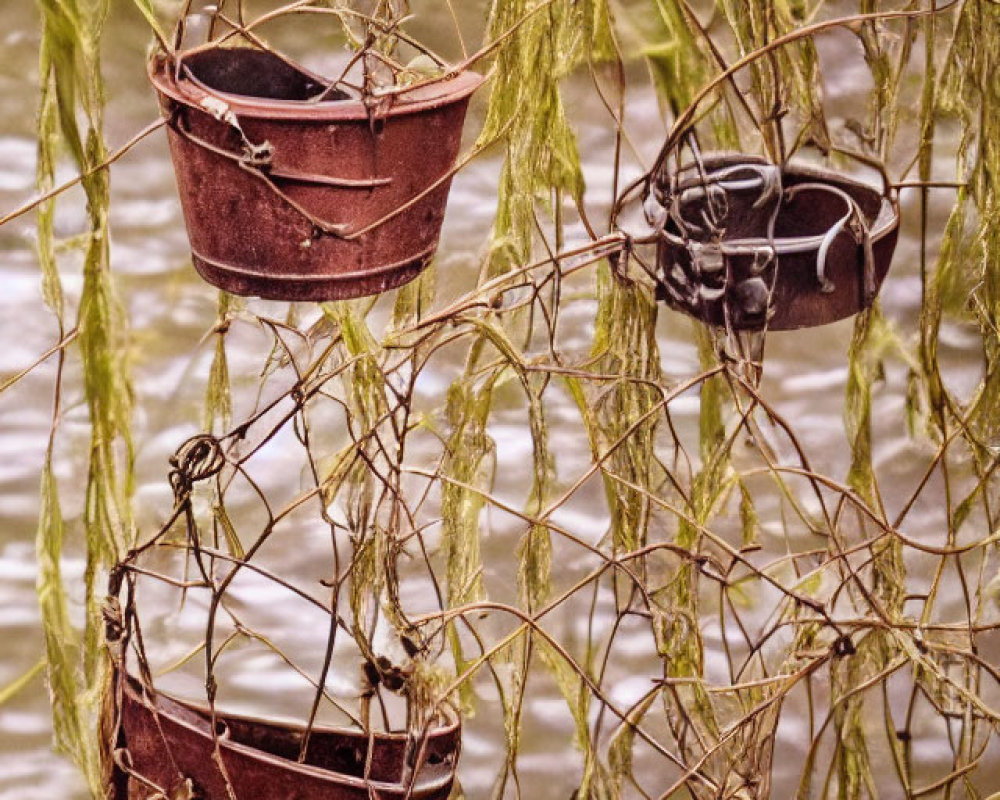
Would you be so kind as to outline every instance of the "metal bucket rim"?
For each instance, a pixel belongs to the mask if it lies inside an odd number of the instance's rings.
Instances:
[[[894,191],[881,192],[871,184],[846,175],[833,169],[798,163],[787,163],[781,167],[782,174],[788,174],[837,187],[847,186],[866,192],[881,199],[878,215],[871,221],[870,238],[873,244],[894,232],[900,224],[900,217],[898,199]],[[826,234],[816,234],[811,236],[793,237],[776,237],[772,240],[760,236],[759,246],[772,246],[778,256],[818,250]],[[661,232],[663,239],[671,245],[681,247],[686,246],[689,239],[664,227]],[[750,155],[745,163],[755,165],[771,163]],[[727,158],[731,154],[711,154],[719,157],[705,156],[704,163]],[[726,253],[727,245],[732,249],[738,246],[736,242],[724,240],[721,244],[722,252]],[[680,171],[696,167],[696,162],[688,162],[681,166]],[[689,184],[683,181],[679,186],[685,187]],[[693,180],[690,185],[698,185]],[[804,246],[814,242],[814,246]]]
[[[241,117],[308,122],[327,122],[369,120],[373,114],[359,97],[315,102],[254,97],[212,89],[208,92],[196,83],[183,77],[179,81],[175,77],[168,58],[162,53],[154,53],[147,62],[148,78],[159,93],[188,107],[203,109],[202,102],[207,94],[224,101],[234,113]],[[464,69],[453,76],[430,82],[415,85],[412,90],[405,90],[389,97],[392,101],[385,110],[377,113],[376,117],[389,117],[415,114],[451,105],[467,99],[485,80],[484,75]],[[224,51],[238,48],[217,48]]]
[[[212,713],[211,709],[197,702],[179,697],[171,693],[152,687],[146,687],[140,679],[131,674],[127,674],[125,682],[127,687],[140,702],[144,702],[139,692],[146,689],[156,697],[162,697],[173,703],[201,716],[211,717]],[[305,726],[298,723],[267,719],[244,714],[221,711],[217,708],[215,712],[217,716],[249,723],[256,723],[289,731],[305,730]],[[442,707],[442,714],[448,721],[444,724],[431,728],[429,735],[442,736],[452,733],[462,726],[458,715],[450,705],[445,703]],[[370,734],[359,728],[321,724],[317,724],[312,727],[313,732],[320,732],[351,737],[357,736],[367,740]],[[377,739],[406,741],[410,736],[405,732],[388,732],[378,731],[373,734]]]

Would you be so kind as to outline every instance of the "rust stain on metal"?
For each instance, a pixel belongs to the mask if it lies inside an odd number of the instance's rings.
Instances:
[[[231,293],[283,300],[337,300],[383,292],[414,279],[427,264],[436,249],[469,99],[483,77],[470,71],[402,93],[373,120],[362,99],[335,93],[318,103],[306,99],[324,90],[320,79],[294,67],[269,52],[243,48],[219,48],[185,58],[180,69],[158,55],[149,64],[150,78],[159,95],[162,113],[169,119],[169,142],[195,266],[205,280]]]
[[[147,690],[132,677],[121,680],[120,709],[122,748],[119,752],[135,776],[130,778],[121,769],[116,776],[117,800],[151,800],[165,791],[168,797],[189,796],[205,800],[231,800],[230,786],[238,800],[366,800],[377,797],[383,800],[446,800],[451,792],[461,744],[461,726],[456,717],[420,737],[316,726],[312,729],[306,759],[299,761],[304,728],[254,718],[217,713],[215,719],[217,737],[213,737],[210,709]],[[216,741],[224,772],[216,759]]]

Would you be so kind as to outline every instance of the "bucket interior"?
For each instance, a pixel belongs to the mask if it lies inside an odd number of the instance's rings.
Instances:
[[[317,77],[297,68],[274,53],[262,50],[241,47],[237,48],[217,48],[193,54],[184,58],[183,63],[188,76],[194,81],[213,91],[250,97],[289,101],[309,101],[326,90],[329,86]],[[349,95],[339,90],[334,90],[326,93],[325,100],[345,100]]]
[[[834,226],[848,211],[844,199],[833,192],[810,188],[804,188],[783,204],[775,224],[775,234],[777,238],[813,236],[822,236]],[[870,228],[875,228],[883,209],[884,199],[875,189],[849,181],[839,181],[828,178],[819,181],[809,176],[798,177],[793,173],[785,173],[785,188],[801,183],[823,183],[840,190],[851,197],[864,216]]]

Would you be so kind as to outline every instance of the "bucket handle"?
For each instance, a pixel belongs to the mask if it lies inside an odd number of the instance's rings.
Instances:
[[[324,234],[348,241],[361,234],[350,231],[347,225],[331,223],[313,215],[281,189],[275,181],[279,180],[324,185],[338,188],[370,191],[393,182],[391,178],[368,179],[344,179],[289,170],[274,169],[270,164],[274,154],[268,142],[247,149],[241,154],[219,147],[196,135],[181,123],[182,114],[176,112],[168,123],[171,129],[196,146],[234,163],[237,167],[263,182],[267,188]]]
[[[821,292],[828,294],[836,291],[836,285],[826,276],[827,256],[835,240],[842,234],[852,235],[862,250],[860,273],[861,305],[866,308],[876,296],[874,246],[870,220],[852,196],[837,187],[816,181],[793,185],[781,191],[783,203],[790,200],[797,194],[805,190],[826,192],[836,196],[844,205],[844,212],[822,235],[814,238],[816,278]],[[615,212],[619,212],[641,186],[643,193],[643,208],[647,222],[653,231],[644,241],[654,242],[666,235],[665,228],[668,216],[677,219],[682,229],[687,226],[680,220],[675,197],[670,210],[662,207],[653,190],[652,173],[647,173],[629,186],[621,195]],[[858,159],[878,172],[882,178],[882,197],[896,208],[898,202],[894,186],[890,182],[882,163],[862,157]],[[751,251],[761,251],[761,243],[755,239],[727,241],[730,251],[745,248]],[[772,218],[765,249],[773,259],[782,248],[776,247],[773,231],[775,218]],[[669,281],[665,282],[654,272],[646,269],[656,284],[664,286],[678,301],[685,302],[673,289]],[[714,175],[717,185],[731,176],[728,171],[743,164],[731,164],[722,170],[722,175]],[[760,167],[754,160],[745,166]],[[707,194],[708,182],[703,187]]]
[[[245,146],[243,153],[238,153],[219,147],[196,135],[180,121],[182,114],[177,112],[170,122],[171,128],[194,144],[242,166],[252,166],[266,173],[268,177],[291,182],[323,185],[338,188],[368,190],[389,185],[393,182],[392,177],[360,179],[352,179],[306,172],[285,168],[277,168],[273,166],[273,147],[267,142],[257,145],[248,141],[238,125],[233,125],[244,140]],[[223,121],[229,121],[221,117],[216,117]],[[179,106],[178,111],[184,108]]]
[[[829,192],[844,201],[847,211],[843,216],[833,223],[824,235],[817,252],[816,261],[816,276],[822,293],[833,293],[836,289],[835,285],[826,276],[826,261],[828,252],[834,241],[842,232],[849,231],[863,248],[862,279],[863,305],[868,305],[875,296],[874,254],[870,227],[862,210],[851,196],[837,187],[817,182],[811,182],[794,185],[785,190],[785,199],[790,200],[798,193],[805,190]]]
[[[293,199],[276,184],[274,178],[298,182],[307,182],[311,179],[320,178],[312,181],[342,188],[372,190],[391,183],[391,178],[353,180],[311,175],[292,171],[273,170],[270,166],[273,153],[268,142],[258,145],[249,142],[239,125],[234,126],[244,140],[246,152],[241,154],[213,145],[190,131],[179,121],[188,106],[178,104],[168,119],[167,125],[178,134],[194,144],[233,162],[240,168],[260,180],[279,198],[313,225],[321,233],[346,241],[354,241],[385,224],[410,209],[426,197],[448,183],[463,168],[486,148],[478,147],[457,162],[443,174],[416,194],[374,221],[352,229],[348,225],[333,223],[318,218]],[[208,109],[204,109],[221,121],[227,121]]]
[[[681,135],[679,145],[672,148],[663,147],[653,166],[626,186],[615,199],[610,214],[610,226],[618,229],[618,219],[627,207],[637,199],[641,200],[650,232],[640,237],[632,237],[636,244],[650,244],[656,242],[662,227],[656,218],[658,209],[651,210],[650,203],[657,204],[657,199],[653,186],[657,176],[669,171],[667,164],[671,151],[683,146],[686,141],[695,153],[695,163],[700,163],[700,154],[692,137],[694,131],[688,130]],[[847,148],[830,146],[827,152],[841,155],[876,172],[881,186],[880,193],[894,208],[898,209],[898,189],[889,176],[885,165],[881,160]],[[747,154],[731,153],[733,160],[741,159],[748,164],[771,164],[767,159]]]

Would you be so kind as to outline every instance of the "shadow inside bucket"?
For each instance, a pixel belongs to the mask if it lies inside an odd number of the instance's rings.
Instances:
[[[207,90],[250,97],[290,101],[310,101],[322,94],[326,100],[348,99],[349,95],[340,89],[331,89],[330,84],[320,78],[292,65],[274,53],[250,48],[217,48],[190,55],[182,61],[189,79]]]

